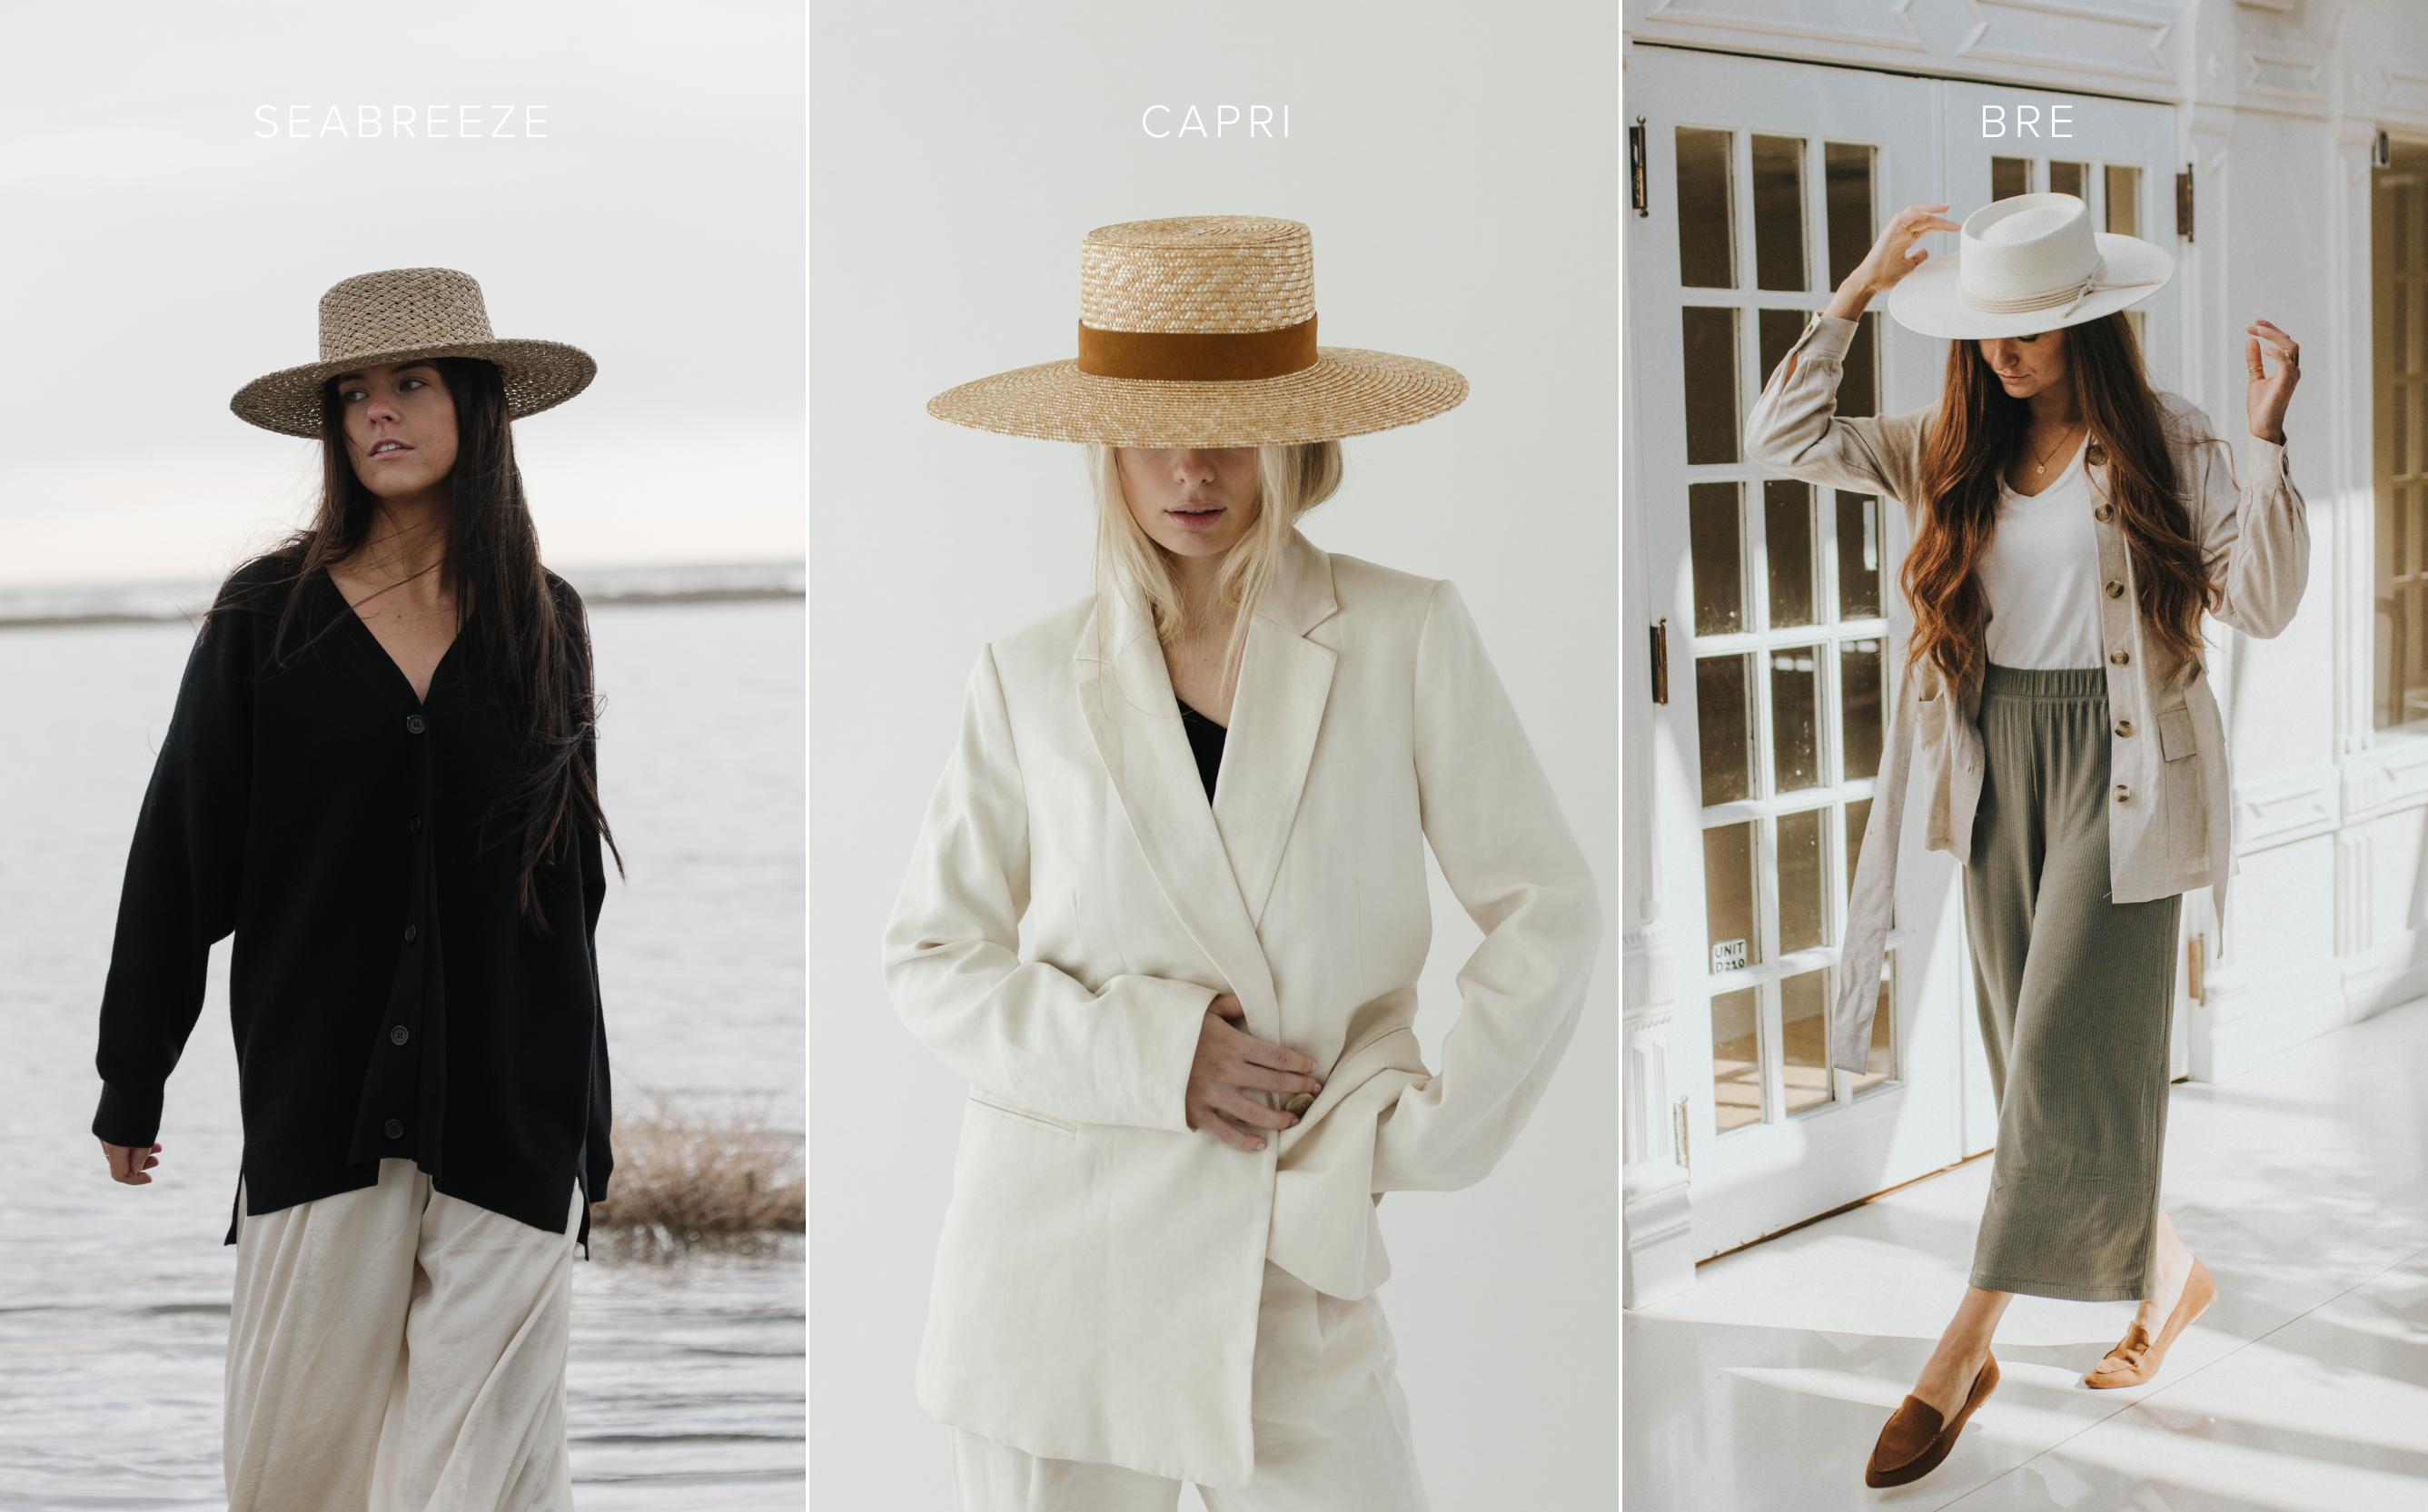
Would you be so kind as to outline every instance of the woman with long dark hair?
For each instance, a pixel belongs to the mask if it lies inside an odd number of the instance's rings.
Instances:
[[[1912,536],[1897,583],[1913,613],[1902,697],[1856,869],[1831,1032],[1832,1065],[1864,1069],[1893,889],[1910,748],[1918,740],[1929,799],[1928,845],[1963,859],[1963,902],[1998,1123],[1993,1175],[1966,1294],[1914,1388],[1884,1425],[1865,1471],[1868,1485],[1898,1486],[1934,1469],[1998,1378],[1991,1339],[2012,1293],[2140,1303],[2125,1337],[2082,1378],[2088,1388],[2135,1387],[2155,1375],[2171,1343],[2215,1298],[2215,1282],[2177,1234],[2158,1200],[2180,894],[2210,886],[2221,956],[2233,848],[2224,731],[2205,669],[2202,614],[2257,638],[2280,633],[2303,597],[2309,551],[2305,502],[2287,473],[2283,416],[2299,375],[2297,344],[2264,318],[2247,327],[2248,429],[2242,475],[2194,403],[2151,385],[2125,310],[2172,276],[2172,254],[2138,237],[2092,231],[2083,201],[2066,194],[2001,199],[1957,224],[1929,203],[1902,210],[1780,363],[1747,421],[1747,455],[1786,476],[1901,500]],[[1883,293],[1900,324],[1949,342],[1941,398],[1929,409],[1880,418],[1836,414],[1844,354],[1864,305]],[[1933,264],[1909,253],[1928,231],[1960,231],[1959,255]]]
[[[231,401],[239,418],[321,444],[323,490],[313,523],[231,573],[203,621],[135,827],[100,1016],[98,1136],[115,1181],[142,1186],[160,1163],[164,1086],[200,1014],[209,947],[232,935],[229,990],[245,1141],[226,1243],[238,1245],[226,1370],[225,1476],[232,1512],[341,1507],[563,1508],[571,1506],[563,1406],[570,1267],[612,1172],[610,1073],[594,951],[611,837],[597,793],[590,642],[581,598],[540,561],[509,423],[578,395],[595,371],[589,356],[561,343],[493,338],[477,283],[449,268],[406,268],[347,279],[320,301],[320,360],[255,380]]]

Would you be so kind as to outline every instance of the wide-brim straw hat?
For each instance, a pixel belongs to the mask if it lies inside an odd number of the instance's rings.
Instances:
[[[442,356],[474,357],[494,363],[501,371],[510,419],[550,409],[582,392],[595,376],[596,361],[582,350],[558,341],[494,336],[480,286],[468,273],[445,268],[411,268],[372,272],[343,280],[322,295],[319,307],[320,360],[259,377],[238,390],[229,406],[239,418],[276,432],[306,438],[320,435],[322,423],[321,384],[335,375],[369,366]]]
[[[1008,371],[959,385],[928,400],[927,411],[938,418],[996,433],[1129,447],[1239,447],[1329,440],[1408,425],[1442,414],[1463,401],[1468,386],[1461,373],[1438,363],[1378,350],[1317,345],[1311,234],[1295,220],[1248,216],[1201,216],[1132,221],[1094,228],[1082,240],[1077,356]]]
[[[1961,224],[1957,251],[1929,258],[1891,285],[1887,310],[1900,324],[1926,335],[1958,340],[2023,335],[2089,322],[2151,297],[2171,279],[2175,260],[2168,250],[2135,236],[2093,231],[2086,203],[2071,193],[2044,192],[2001,198],[1971,213]]]

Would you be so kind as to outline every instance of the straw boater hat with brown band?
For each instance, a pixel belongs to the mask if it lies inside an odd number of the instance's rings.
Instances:
[[[1327,440],[1403,426],[1441,414],[1464,400],[1468,384],[1457,371],[1437,363],[1370,350],[1317,346],[1311,235],[1303,222],[1260,217],[1207,216],[1130,221],[1092,229],[1082,242],[1076,356],[965,382],[928,400],[927,413],[946,421],[1006,434],[1133,447],[1238,447]]]
[[[230,401],[234,414],[252,424],[292,436],[318,437],[322,424],[321,386],[331,376],[366,367],[442,355],[486,359],[501,370],[510,419],[549,409],[582,392],[596,373],[591,355],[565,343],[529,338],[498,338],[493,334],[480,286],[468,274],[444,268],[412,268],[368,273],[340,282],[323,294],[319,306],[320,360],[265,375],[243,386]]]

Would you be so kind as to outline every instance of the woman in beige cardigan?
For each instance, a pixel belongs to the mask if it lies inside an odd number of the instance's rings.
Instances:
[[[949,1426],[965,1512],[1169,1510],[1190,1481],[1214,1511],[1419,1512],[1426,1504],[1376,1288],[1388,1272],[1375,1210],[1386,1191],[1468,1185],[1506,1150],[1546,1086],[1582,1009],[1602,927],[1594,879],[1453,587],[1315,547],[1296,527],[1340,481],[1339,436],[1424,419],[1459,402],[1466,382],[1439,364],[1314,344],[1310,241],[1298,222],[1220,216],[1099,227],[1084,242],[1080,358],[976,381],[930,401],[937,416],[993,431],[1088,443],[1100,546],[1099,591],[986,647],[968,682],[960,736],[928,809],[883,943],[887,981],[905,1023],[971,1084],[916,1380],[922,1406]],[[1412,1026],[1432,923],[1426,847],[1485,936],[1459,974],[1460,1011],[1428,1068]]]
[[[2297,345],[2266,319],[2248,326],[2248,431],[2242,477],[2191,402],[2149,385],[2124,309],[2171,277],[2172,255],[2139,238],[2094,232],[2075,196],[2038,193],[1994,202],[1958,225],[1930,204],[1903,209],[1778,366],[1747,421],[1747,455],[1783,475],[1901,500],[1912,541],[1897,583],[1915,618],[1901,698],[1853,885],[1831,1038],[1833,1065],[1864,1069],[1895,870],[1910,750],[1919,743],[1927,793],[1927,846],[1960,856],[1983,1032],[2000,1109],[1996,1154],[1969,1289],[1911,1393],[1884,1425],[1865,1472],[1871,1486],[1902,1485],[1934,1469],[1998,1378],[1991,1339],[2013,1293],[2141,1304],[2126,1336],[2083,1379],[2093,1389],[2140,1385],[2216,1291],[2158,1205],[2176,920],[2182,891],[2212,887],[2221,955],[2231,856],[2230,777],[2198,626],[2203,612],[2256,638],[2276,635],[2293,616],[2308,575],[2305,505],[2287,474],[2283,417],[2299,373]],[[1942,398],[1927,410],[1878,418],[1835,414],[1844,353],[1869,300],[1886,293],[1901,324],[1950,341]],[[1932,230],[1963,233],[1955,259],[1909,253]]]

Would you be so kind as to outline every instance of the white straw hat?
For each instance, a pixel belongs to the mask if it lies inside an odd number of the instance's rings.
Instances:
[[[928,400],[930,415],[965,426],[1013,435],[1134,447],[1237,447],[1334,439],[1418,422],[1457,406],[1468,392],[1465,377],[1439,363],[1378,351],[1317,345],[1311,235],[1303,222],[1261,217],[1214,216],[1141,220],[1095,228],[1082,241],[1077,356],[967,382]]]
[[[343,280],[323,293],[319,309],[320,360],[262,376],[244,385],[231,399],[231,411],[249,423],[287,435],[319,436],[322,422],[320,389],[325,380],[349,370],[438,356],[476,357],[494,363],[501,372],[510,419],[549,409],[580,393],[595,376],[596,362],[582,350],[554,340],[495,337],[478,281],[457,269],[411,267],[372,272]]]
[[[2093,231],[2086,203],[2072,193],[2042,192],[1999,199],[1971,213],[1961,223],[1958,251],[1927,259],[1890,287],[1887,310],[1900,324],[1926,335],[1956,340],[2022,335],[2088,322],[2151,297],[2172,278],[2174,259],[2168,250],[2135,236]]]

